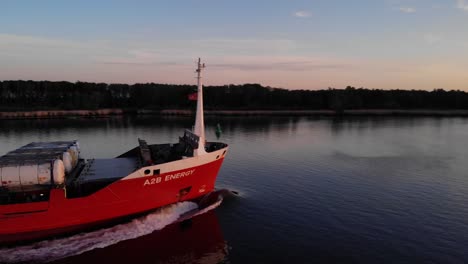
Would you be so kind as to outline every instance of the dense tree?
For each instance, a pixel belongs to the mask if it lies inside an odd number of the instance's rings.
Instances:
[[[442,89],[436,89],[432,91],[410,90],[388,90],[357,88],[349,86],[344,89],[329,88],[324,90],[290,90],[267,87],[255,84],[234,85],[230,85],[205,87],[205,104],[207,109],[328,109],[340,112],[347,109],[468,109],[468,93],[463,91],[446,91]],[[0,86],[0,110],[6,111],[55,109],[79,109],[122,108],[133,109],[137,108],[158,109],[176,108],[185,109],[192,107],[194,103],[187,100],[187,95],[197,89],[192,85],[178,85],[149,83],[132,85],[78,82],[74,83],[66,82],[32,81],[1,81]]]

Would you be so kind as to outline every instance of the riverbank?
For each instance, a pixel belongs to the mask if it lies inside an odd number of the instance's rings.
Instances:
[[[346,110],[339,112],[328,110],[205,110],[205,115],[216,116],[336,116],[340,115],[347,116],[444,116],[448,117],[453,116],[464,116],[468,117],[468,110],[432,110],[428,109],[412,110],[400,110],[378,109],[368,109],[366,110]],[[101,117],[125,115],[147,115],[170,116],[189,116],[194,114],[192,110],[180,109],[152,110],[143,109],[139,110],[117,109],[99,109],[97,110],[53,110],[31,111],[0,112],[0,119],[45,119],[69,117]]]

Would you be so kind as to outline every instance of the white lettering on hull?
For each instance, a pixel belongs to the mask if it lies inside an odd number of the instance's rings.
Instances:
[[[194,173],[195,169],[191,169],[193,170],[188,170],[186,171],[173,174],[169,174],[164,177],[164,182],[165,182],[178,179],[192,175]],[[162,181],[162,177],[158,176],[159,177],[154,177],[150,179],[148,179],[144,182],[143,186],[152,185],[160,183]]]

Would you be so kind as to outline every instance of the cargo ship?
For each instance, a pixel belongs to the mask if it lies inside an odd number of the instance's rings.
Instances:
[[[176,143],[158,144],[149,144],[140,138],[136,147],[115,158],[103,159],[85,159],[80,154],[79,141],[33,142],[8,153],[0,158],[0,245],[7,245],[60,236],[106,225],[149,212],[163,206],[182,201],[191,201],[199,199],[214,190],[216,178],[228,149],[228,145],[220,142],[206,142],[203,109],[203,96],[202,73],[205,67],[199,59],[196,71],[198,88],[196,96],[197,102],[194,130],[185,130]]]

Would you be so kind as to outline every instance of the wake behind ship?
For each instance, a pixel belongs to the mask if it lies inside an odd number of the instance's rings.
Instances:
[[[78,231],[97,226],[147,212],[163,206],[181,201],[194,200],[214,190],[217,175],[228,149],[228,145],[220,142],[206,142],[204,125],[202,71],[206,67],[198,59],[197,77],[198,81],[197,108],[194,131],[186,130],[177,143],[171,144],[149,144],[144,140],[138,138],[138,146],[115,158],[107,159],[85,159],[80,156],[80,147],[77,141],[33,142],[0,157],[0,245],[35,240]]]

